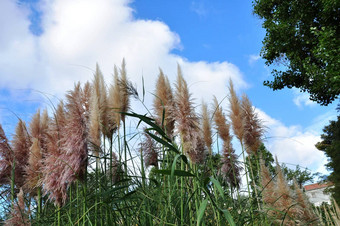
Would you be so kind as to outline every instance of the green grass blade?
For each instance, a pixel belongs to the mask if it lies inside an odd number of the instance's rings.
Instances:
[[[189,172],[182,170],[174,170],[174,176],[187,177],[195,177],[195,175]],[[171,170],[155,170],[153,171],[157,174],[167,175],[171,175]]]
[[[197,226],[201,225],[201,222],[203,218],[206,207],[207,207],[208,201],[206,198],[200,205],[199,209],[197,213]]]

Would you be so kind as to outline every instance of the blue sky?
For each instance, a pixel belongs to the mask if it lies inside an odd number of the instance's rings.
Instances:
[[[114,65],[120,65],[121,60],[125,57],[130,79],[141,89],[141,77],[144,76],[146,89],[152,93],[159,66],[168,75],[171,82],[175,81],[177,62],[182,66],[183,72],[198,104],[203,97],[210,104],[213,94],[220,100],[227,95],[227,81],[232,78],[239,94],[245,93],[249,96],[268,129],[266,145],[272,153],[278,155],[279,161],[297,164],[326,173],[323,166],[326,162],[325,156],[314,148],[314,144],[318,141],[323,128],[330,119],[335,119],[337,102],[327,107],[320,106],[308,100],[308,95],[295,90],[286,89],[275,92],[262,85],[263,81],[271,79],[270,69],[259,56],[265,31],[261,28],[261,21],[253,14],[251,1],[213,1],[203,0],[191,1],[175,0],[171,1],[81,0],[1,0],[0,5],[0,28],[1,32],[0,43],[0,122],[8,133],[12,133],[16,120],[14,113],[28,121],[38,107],[43,108],[50,106],[47,97],[55,102],[78,81],[83,82],[92,78],[92,71],[98,62],[109,84]],[[146,100],[151,102],[152,94]]]

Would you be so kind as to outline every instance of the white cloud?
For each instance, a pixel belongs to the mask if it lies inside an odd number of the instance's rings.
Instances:
[[[331,110],[327,112],[321,115],[320,115],[313,120],[311,125],[305,129],[310,130],[316,131],[321,134],[324,131],[322,131],[325,126],[328,125],[330,120],[336,120],[337,118],[337,112],[333,110]]]
[[[293,100],[294,104],[298,106],[299,108],[303,108],[303,106],[316,106],[317,104],[309,99],[309,94],[304,92],[302,93],[297,89],[293,89],[294,96],[295,96]]]
[[[96,1],[88,0],[46,0],[41,3],[43,34],[37,38],[29,32],[29,24],[26,11],[16,5],[14,1],[5,0],[0,9],[0,14],[8,12],[7,23],[18,25],[14,31],[6,29],[6,41],[1,40],[0,46],[7,46],[6,51],[1,51],[0,56],[0,88],[32,88],[61,96],[65,91],[71,88],[76,81],[83,82],[92,78],[92,70],[98,62],[105,76],[106,81],[110,83],[114,64],[119,66],[123,58],[126,58],[128,74],[133,83],[139,84],[143,75],[145,82],[145,89],[150,92],[154,91],[155,80],[160,66],[169,77],[170,81],[174,83],[178,62],[182,67],[184,76],[192,87],[192,91],[197,93],[195,97],[199,99],[206,96],[210,100],[213,93],[220,98],[226,95],[226,87],[228,79],[232,78],[237,88],[245,88],[247,85],[237,67],[229,62],[192,62],[180,56],[170,53],[174,48],[181,48],[180,37],[168,27],[165,23],[158,21],[135,19],[132,14],[133,10],[129,7],[129,1],[100,0]]]
[[[266,136],[265,144],[268,149],[272,154],[277,155],[279,162],[282,162],[299,165],[310,169],[324,173],[326,172],[324,165],[327,160],[326,156],[320,151],[316,149],[315,144],[321,140],[320,135],[320,131],[316,131],[310,128],[304,129],[300,126],[292,125],[294,126],[286,126],[281,122],[271,117],[262,111],[257,109],[258,114],[261,119],[264,123],[264,125],[268,128]]]
[[[249,55],[249,57],[248,61],[249,65],[252,65],[256,62],[261,58],[260,55]]]
[[[203,17],[207,16],[208,15],[208,11],[207,7],[204,3],[203,1],[192,1],[191,4],[191,8],[190,6],[191,11],[195,12],[198,16]]]

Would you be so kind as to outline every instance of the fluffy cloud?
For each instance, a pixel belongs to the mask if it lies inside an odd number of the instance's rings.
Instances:
[[[152,93],[159,66],[169,76],[171,83],[176,79],[177,62],[182,66],[184,76],[198,99],[206,97],[210,99],[213,94],[221,98],[226,95],[226,86],[228,79],[232,77],[237,89],[243,88],[247,86],[239,69],[233,64],[226,62],[192,62],[180,56],[170,53],[173,49],[180,48],[180,37],[168,27],[165,23],[158,21],[134,19],[133,10],[129,6],[129,1],[100,0],[96,1],[88,0],[49,0],[41,1],[40,6],[43,13],[41,24],[44,32],[38,37],[33,35],[29,30],[29,23],[26,9],[17,5],[14,1],[6,0],[1,2],[0,14],[6,13],[6,24],[15,24],[15,30],[9,28],[5,29],[5,38],[0,39],[0,46],[6,46],[5,51],[0,52],[0,73],[1,77],[0,88],[32,88],[61,96],[67,90],[71,88],[76,81],[83,82],[92,78],[93,70],[98,61],[108,83],[112,80],[111,75],[115,64],[119,66],[123,58],[126,59],[129,78],[141,88],[141,78],[144,77],[146,90]]]
[[[309,94],[307,93],[302,93],[297,89],[293,89],[294,97],[293,101],[295,105],[296,105],[300,108],[302,108],[304,106],[316,106],[317,104],[309,99]]]
[[[259,116],[264,123],[267,128],[267,132],[265,142],[266,146],[270,152],[278,157],[279,162],[282,162],[299,165],[311,169],[316,170],[322,173],[327,173],[324,165],[327,160],[326,156],[320,151],[315,148],[315,144],[320,141],[320,131],[312,129],[312,127],[304,129],[299,126],[286,126],[281,122],[271,117],[264,112],[258,109],[257,111]]]
[[[252,65],[260,59],[261,59],[260,55],[250,55],[248,61],[249,65]]]

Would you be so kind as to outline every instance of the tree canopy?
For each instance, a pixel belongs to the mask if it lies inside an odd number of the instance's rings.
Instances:
[[[340,202],[340,116],[338,116],[336,121],[330,121],[330,124],[323,129],[324,134],[321,135],[322,141],[316,144],[317,149],[323,151],[329,159],[329,161],[326,165],[328,169],[332,171],[332,172],[328,178],[328,180],[334,183],[334,188],[330,189],[333,194],[333,196],[337,202]]]
[[[293,180],[295,179],[301,190],[303,186],[303,185],[308,182],[313,182],[313,181],[315,177],[320,175],[320,173],[313,173],[309,170],[306,167],[303,171],[299,165],[297,165],[295,169],[291,169],[286,166],[286,164],[282,164],[281,167],[282,170],[284,175],[285,175],[288,182],[292,185],[293,185]]]
[[[280,67],[271,71],[274,77],[273,81],[265,81],[264,84],[274,90],[279,90],[285,88],[299,88],[301,91],[310,93],[310,99],[317,102],[322,105],[327,105],[336,99],[340,93],[340,77],[339,73],[340,69],[340,30],[339,32],[340,1],[336,0],[301,0],[297,1],[293,0],[253,0],[254,12],[263,20],[263,28],[267,29],[263,44],[261,55],[266,61],[267,66],[278,62]]]

